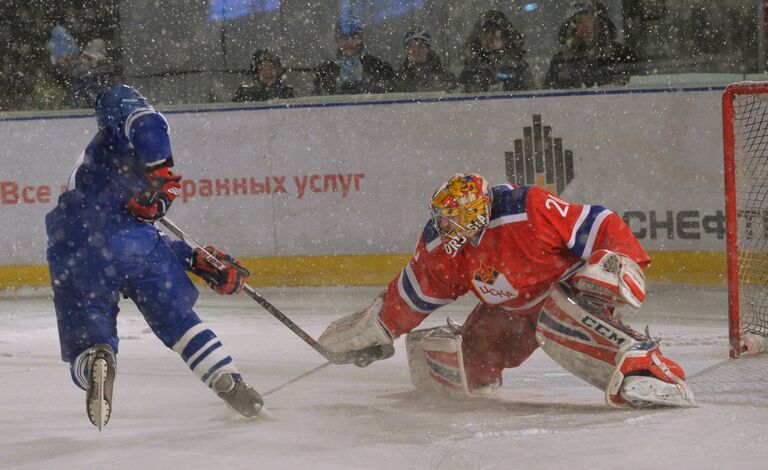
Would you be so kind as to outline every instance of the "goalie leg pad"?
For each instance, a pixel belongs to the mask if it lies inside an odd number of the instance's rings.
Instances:
[[[654,377],[660,381],[675,385],[677,392],[675,399],[652,403],[678,406],[675,402],[693,404],[693,397],[684,382],[686,376],[678,364],[660,355],[658,343],[611,318],[588,310],[588,306],[568,285],[560,283],[554,286],[540,313],[536,331],[536,337],[543,350],[555,361],[576,376],[604,391],[607,403],[613,406],[644,406],[622,397],[622,385],[628,376],[642,375]]]
[[[435,382],[430,376],[429,367],[427,364],[427,357],[426,352],[423,348],[421,343],[425,336],[437,328],[414,330],[408,333],[405,340],[408,362],[411,380],[413,384],[417,389],[429,391],[436,391]]]
[[[413,383],[416,388],[456,398],[464,398],[490,395],[500,387],[501,383],[500,377],[495,381],[484,386],[471,389],[468,383],[462,348],[462,337],[459,331],[459,326],[450,322],[440,327],[411,331],[406,338],[406,346],[411,377]]]
[[[406,338],[406,345],[411,376],[413,384],[417,388],[427,391],[461,398],[470,396],[461,349],[461,336],[450,324],[439,327],[423,330],[416,330],[409,333]]]

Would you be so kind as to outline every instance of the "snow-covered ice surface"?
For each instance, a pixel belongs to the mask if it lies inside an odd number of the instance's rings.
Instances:
[[[626,321],[640,330],[650,322],[652,335],[663,337],[662,352],[684,365],[700,405],[696,409],[616,410],[604,405],[602,392],[566,373],[540,350],[518,369],[504,372],[504,388],[492,398],[467,401],[438,400],[420,394],[411,387],[402,338],[394,358],[360,369],[354,366],[330,366],[267,397],[264,415],[252,420],[238,417],[200,383],[176,355],[157,340],[129,301],[122,301],[119,327],[121,341],[112,420],[101,434],[88,422],[84,409],[84,394],[71,383],[67,366],[60,361],[53,308],[43,291],[0,296],[0,468],[83,468],[137,469],[210,468],[320,468],[407,469],[529,468],[762,469],[768,468],[768,390],[766,386],[767,357],[728,361],[725,290],[721,288],[652,286],[644,309]],[[227,298],[204,294],[196,309],[230,349],[246,379],[263,393],[324,362],[320,356],[248,297]],[[315,338],[335,318],[369,304],[378,288],[276,288],[259,291]],[[433,314],[423,326],[438,325],[449,315],[461,322],[475,301],[467,297]],[[750,370],[734,373],[733,364]]]

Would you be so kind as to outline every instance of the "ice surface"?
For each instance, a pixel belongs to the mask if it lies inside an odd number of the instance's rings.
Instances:
[[[605,406],[602,392],[568,374],[539,350],[518,369],[505,371],[503,388],[494,398],[465,401],[440,401],[419,394],[411,387],[402,338],[394,358],[360,369],[350,365],[328,367],[267,397],[264,415],[254,420],[239,418],[197,380],[178,357],[155,338],[130,302],[122,301],[119,328],[121,340],[112,420],[101,434],[89,423],[84,411],[84,393],[71,383],[66,365],[60,361],[53,307],[41,291],[0,297],[0,468],[108,468],[112,469],[243,468],[472,469],[476,468],[613,469],[640,467],[647,469],[765,469],[768,465],[768,392],[765,381],[768,358],[752,358],[735,373],[720,363],[728,359],[725,289],[651,286],[647,306],[627,322],[640,329],[650,322],[652,335],[663,337],[662,350],[685,367],[700,406],[692,409],[616,410]],[[205,294],[196,308],[229,348],[247,380],[263,392],[325,362],[319,355],[248,297],[228,298]],[[379,290],[369,288],[263,289],[261,293],[314,337],[332,320],[366,305]],[[475,301],[467,297],[434,313],[423,325],[430,326],[443,322],[447,315],[461,322]],[[738,380],[746,380],[743,395]]]

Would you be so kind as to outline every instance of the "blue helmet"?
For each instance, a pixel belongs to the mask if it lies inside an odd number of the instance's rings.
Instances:
[[[361,35],[363,31],[363,24],[359,17],[348,14],[344,14],[339,18],[336,29],[337,38],[343,38]]]
[[[130,114],[139,109],[152,109],[146,98],[133,88],[125,85],[114,85],[99,94],[96,100],[95,113],[99,129],[111,127],[118,131],[120,126]]]

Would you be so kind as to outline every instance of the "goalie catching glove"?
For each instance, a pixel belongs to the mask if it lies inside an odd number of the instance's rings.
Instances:
[[[610,307],[622,306],[627,304],[634,308],[639,308],[645,300],[645,278],[642,268],[632,259],[624,255],[607,250],[599,250],[592,254],[585,265],[576,272],[572,280],[573,286],[578,289],[581,296],[592,303]]]
[[[380,294],[368,308],[347,316],[335,321],[328,326],[318,340],[320,345],[335,353],[344,353],[363,350],[372,346],[391,346],[394,341],[394,335],[380,320],[379,316],[383,303],[383,294]],[[382,359],[392,356],[389,354],[376,359]]]
[[[148,186],[147,190],[141,194],[130,199],[127,205],[127,209],[136,217],[141,220],[147,222],[154,222],[164,217],[167,213],[172,203],[182,190],[180,184],[181,176],[169,171],[167,167],[162,167],[147,172]]]
[[[250,276],[250,272],[235,258],[211,246],[207,246],[204,250],[200,248],[195,248],[191,262],[191,272],[203,279],[213,290],[220,294],[225,295],[237,294],[242,291],[247,277]]]

